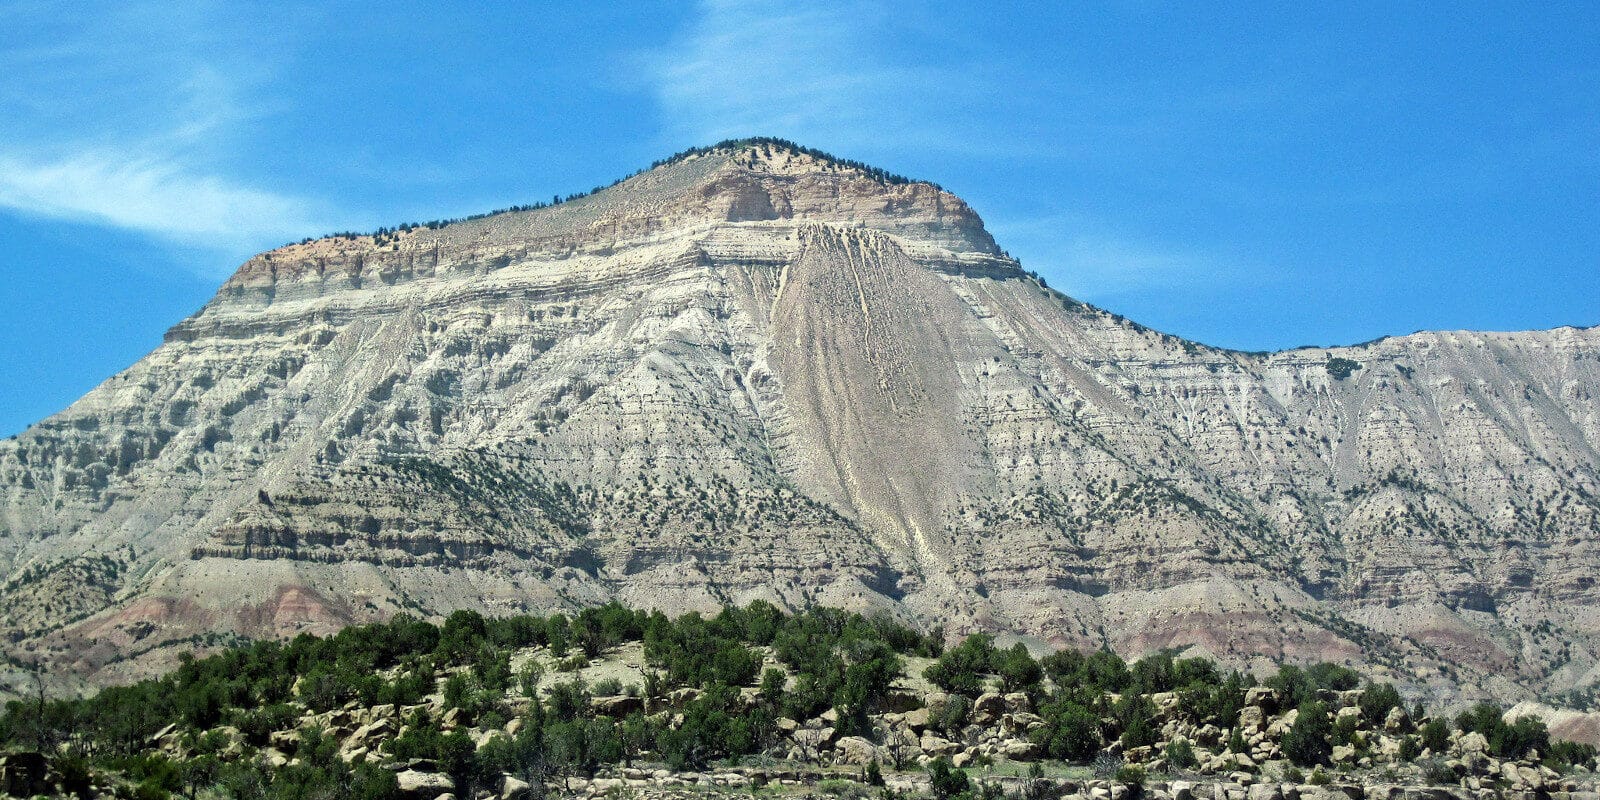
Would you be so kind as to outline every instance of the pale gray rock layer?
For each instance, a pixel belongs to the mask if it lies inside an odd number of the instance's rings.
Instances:
[[[0,626],[24,661],[41,652],[97,683],[142,673],[196,643],[331,629],[396,613],[549,611],[616,599],[675,612],[761,598],[792,608],[818,603],[889,613],[952,631],[996,629],[1059,645],[1112,646],[1131,654],[1174,645],[1257,668],[1277,660],[1345,660],[1434,696],[1552,697],[1599,681],[1600,330],[1571,328],[1521,333],[1428,332],[1350,347],[1253,354],[1219,350],[1156,332],[1049,290],[1007,258],[963,201],[926,183],[883,183],[857,169],[775,145],[727,148],[674,161],[578,201],[386,236],[320,239],[255,256],[155,352],[0,448]]]

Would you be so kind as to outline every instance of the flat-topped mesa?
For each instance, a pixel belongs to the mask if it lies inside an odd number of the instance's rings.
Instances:
[[[1132,654],[1185,646],[1242,667],[1277,661],[1347,661],[1441,701],[1490,694],[1503,701],[1593,691],[1600,666],[1600,456],[1600,330],[1418,333],[1357,346],[1249,354],[1198,346],[1060,295],[1019,272],[964,203],[941,189],[781,142],[757,139],[690,151],[585,197],[455,222],[305,242],[256,257],[158,349],[63,411],[0,446],[0,637],[102,684],[132,676],[215,636],[276,637],[408,614],[564,612],[612,600],[674,613],[763,600],[785,608],[834,605],[961,633],[980,629]]]
[[[963,200],[931,183],[908,180],[778,140],[756,139],[723,144],[682,154],[595,193],[546,207],[502,212],[434,227],[423,226],[377,234],[333,236],[286,246],[252,257],[222,287],[219,298],[304,296],[502,265],[509,261],[559,259],[588,254],[607,254],[630,245],[682,236],[706,236],[713,228],[742,225],[775,228],[780,235],[801,224],[817,222],[874,229],[904,239],[909,254],[948,260],[984,270],[1016,271],[1016,264],[1002,253],[976,213]]]

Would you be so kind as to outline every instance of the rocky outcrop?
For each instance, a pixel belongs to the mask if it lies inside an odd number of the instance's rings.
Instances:
[[[760,143],[697,152],[570,203],[445,225],[295,244],[252,258],[156,351],[0,449],[0,628],[35,652],[100,681],[119,680],[211,635],[280,636],[410,611],[544,611],[616,599],[675,611],[764,598],[789,608],[819,603],[886,612],[953,632],[982,628],[1133,652],[1182,645],[1242,666],[1273,660],[1343,659],[1444,699],[1463,691],[1509,699],[1582,690],[1599,680],[1600,330],[1422,333],[1343,348],[1240,354],[1167,336],[1053,292],[1004,255],[965,202],[929,184],[895,182],[783,145]]]

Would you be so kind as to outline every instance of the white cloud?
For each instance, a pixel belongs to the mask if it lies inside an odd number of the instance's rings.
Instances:
[[[84,152],[59,160],[39,162],[0,154],[0,205],[24,214],[86,221],[147,233],[184,245],[230,250],[253,247],[264,240],[285,240],[302,234],[313,225],[305,201],[239,185],[224,177],[196,172],[179,161],[153,156],[132,156],[116,153]]]
[[[956,150],[993,145],[992,136],[971,131],[971,110],[984,94],[978,70],[962,66],[890,61],[884,57],[882,44],[896,35],[892,10],[873,2],[815,4],[740,0],[706,0],[691,27],[660,50],[643,58],[642,70],[658,99],[669,127],[678,138],[704,143],[733,136],[776,135],[830,147],[878,148],[889,142],[938,150]]]
[[[1080,299],[1102,300],[1155,288],[1226,286],[1244,281],[1260,281],[1265,273],[1236,253],[1205,252],[1131,234],[1111,232],[1104,225],[1069,214],[990,223],[993,234],[1029,268],[1043,273],[1057,287]]]
[[[133,3],[77,12],[41,4],[15,3],[0,5],[16,35],[0,51],[0,70],[8,75],[0,89],[0,113],[8,122],[0,132],[0,208],[25,216],[53,218],[126,229],[212,254],[200,260],[210,265],[317,230],[318,204],[254,185],[237,166],[251,145],[252,125],[261,114],[260,90],[272,72],[269,42],[233,16],[228,6],[203,0],[165,3]]]

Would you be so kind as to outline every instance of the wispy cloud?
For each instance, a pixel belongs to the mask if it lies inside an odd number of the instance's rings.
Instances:
[[[0,48],[0,69],[9,75],[0,91],[0,111],[9,121],[0,131],[0,208],[21,215],[62,219],[130,230],[219,255],[234,256],[309,231],[322,209],[308,200],[257,186],[231,166],[248,150],[251,124],[261,112],[252,94],[270,70],[259,43],[252,47],[228,32],[242,29],[223,6],[204,1],[154,4],[133,3],[79,14],[35,2],[0,4],[14,33],[13,46]]]
[[[1059,288],[1076,297],[1101,301],[1153,289],[1171,289],[1177,287],[1216,287],[1234,285],[1244,281],[1260,282],[1267,272],[1237,253],[1200,251],[1189,245],[1166,242],[1138,235],[1108,231],[1106,226],[1074,215],[1055,215],[1030,219],[1002,220],[990,224],[993,233],[1028,267],[1046,275]]]
[[[973,116],[949,113],[951,109],[971,109],[984,96],[981,68],[949,61],[939,64],[885,56],[883,44],[896,38],[894,10],[876,2],[812,3],[705,0],[694,22],[664,47],[641,58],[640,71],[651,83],[672,136],[699,142],[750,134],[778,135],[839,147],[875,147],[887,142],[936,150],[957,150],[994,145],[992,133],[972,130]]]
[[[131,155],[123,153],[87,151],[52,161],[32,161],[0,154],[0,206],[26,214],[92,222],[151,234],[185,245],[231,250],[256,246],[264,240],[288,239],[310,229],[312,223],[305,201],[239,185],[222,176],[195,172],[182,162],[163,155]]]

